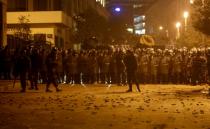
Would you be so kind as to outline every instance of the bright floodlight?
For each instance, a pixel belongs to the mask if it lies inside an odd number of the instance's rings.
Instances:
[[[189,16],[189,12],[187,11],[185,11],[183,15],[185,17],[183,18],[188,18]]]
[[[159,26],[159,30],[163,30],[163,26]]]
[[[176,23],[177,33],[176,39],[179,39],[180,37],[180,30],[181,24],[182,23],[178,22]]]
[[[176,28],[180,28],[181,24],[182,23],[178,22],[176,24]]]
[[[190,0],[190,4],[194,4],[194,0]]]
[[[115,9],[116,12],[120,12],[121,10],[121,8],[117,7]]]

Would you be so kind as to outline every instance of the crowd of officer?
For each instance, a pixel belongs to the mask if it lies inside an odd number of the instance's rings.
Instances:
[[[37,83],[43,83],[47,84],[46,92],[51,92],[48,86],[53,83],[57,91],[61,91],[58,87],[58,83],[65,83],[73,85],[76,84],[91,84],[95,83],[110,84],[127,85],[131,76],[133,76],[128,72],[129,66],[136,67],[135,72],[131,72],[135,78],[135,83],[138,82],[145,84],[189,84],[194,85],[208,83],[210,70],[210,48],[195,48],[189,49],[185,48],[177,49],[165,49],[143,48],[139,48],[135,49],[131,48],[117,48],[101,50],[89,50],[75,51],[70,49],[68,50],[64,50],[53,48],[50,51],[31,47],[24,49],[12,52],[6,47],[4,48],[0,48],[0,79],[15,79],[20,78],[22,87],[22,92],[25,92],[26,82],[25,80],[30,80],[30,88],[33,89],[38,90]],[[128,55],[129,53],[134,55],[136,63],[137,64],[129,63]]]

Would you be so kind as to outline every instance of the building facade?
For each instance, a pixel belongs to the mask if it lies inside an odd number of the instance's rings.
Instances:
[[[7,41],[6,40],[6,10],[7,0],[0,0],[0,47],[5,46]]]
[[[9,30],[8,28],[7,34],[10,35],[14,35],[14,28],[18,25],[20,21],[18,19],[22,16],[26,17],[28,20],[28,24],[30,27],[32,40],[34,41],[43,42],[51,46],[55,46],[59,48],[69,48],[72,46],[71,33],[76,30],[76,22],[73,18],[86,10],[86,9],[90,7],[98,10],[102,12],[103,9],[100,9],[96,1],[97,0],[9,0],[8,4],[7,13],[7,23]]]

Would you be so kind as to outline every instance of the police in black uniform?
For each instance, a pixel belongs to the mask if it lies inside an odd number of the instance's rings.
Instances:
[[[116,77],[117,81],[116,79],[118,85],[124,84],[125,82],[125,73],[124,75],[125,68],[123,60],[123,56],[124,56],[122,51],[120,49],[117,53],[116,51],[116,58],[115,56],[116,60],[116,67],[117,65],[116,69],[117,75],[117,79]]]
[[[26,87],[27,73],[29,72],[31,65],[30,59],[28,55],[27,56],[26,51],[27,50],[23,49],[20,54],[17,58],[15,66],[15,73],[16,71],[15,75],[17,79],[18,74],[20,77],[20,81],[22,89],[21,92],[25,92],[26,91]]]
[[[31,64],[30,76],[31,88],[29,89],[33,89],[38,90],[37,84],[38,82],[38,78],[41,67],[41,57],[40,57],[38,49],[33,49],[31,55],[30,54]]]
[[[135,83],[138,91],[139,93],[140,91],[139,85],[136,74],[137,70],[137,61],[135,57],[133,52],[129,50],[128,49],[124,60],[126,68],[127,76],[127,81],[129,86],[129,90],[128,88],[127,92],[132,92],[132,83]]]
[[[53,91],[49,90],[49,87],[51,83],[53,84],[56,89],[57,92],[62,91],[58,88],[57,79],[57,73],[56,75],[57,71],[56,72],[57,68],[57,64],[58,66],[57,61],[57,49],[55,48],[53,48],[51,52],[47,57],[46,61],[47,69],[47,79],[46,92],[51,92]]]

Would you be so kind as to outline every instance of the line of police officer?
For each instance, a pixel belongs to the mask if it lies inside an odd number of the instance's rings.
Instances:
[[[56,91],[61,91],[58,88],[58,83],[80,84],[89,83],[99,83],[125,85],[134,81],[136,83],[138,89],[138,82],[142,83],[161,84],[159,83],[166,84],[172,83],[177,84],[190,84],[195,85],[207,82],[210,71],[210,49],[200,49],[194,48],[190,50],[185,48],[181,49],[175,49],[171,50],[165,49],[164,50],[151,48],[145,49],[135,49],[128,48],[128,51],[118,48],[114,50],[90,50],[77,52],[72,50],[59,50],[54,48],[50,51],[42,50],[34,48],[22,49],[21,52],[16,52],[13,72],[15,76],[21,75],[20,77],[22,88],[22,92],[25,92],[26,86],[26,79],[29,79],[31,83],[31,89],[38,90],[37,84],[38,82],[47,84],[46,91],[51,92],[49,89],[50,82],[54,84]],[[129,65],[135,67],[135,64],[131,64],[132,56],[128,57],[129,53],[134,55],[136,62],[136,67],[134,72],[129,73]],[[129,81],[129,77],[133,77],[133,81]],[[130,87],[128,91],[133,90]]]

